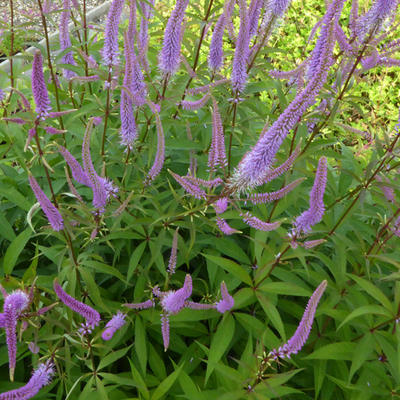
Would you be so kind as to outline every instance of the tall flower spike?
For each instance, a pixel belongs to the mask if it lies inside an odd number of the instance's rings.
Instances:
[[[118,56],[119,55],[118,48],[118,31],[119,23],[123,8],[125,0],[113,0],[107,18],[104,37],[104,45],[102,53],[104,64],[110,67],[119,63]]]
[[[321,157],[319,161],[317,170],[314,182],[313,187],[310,193],[309,209],[304,212],[298,217],[294,223],[295,230],[298,234],[310,232],[312,226],[321,221],[325,210],[323,199],[324,194],[327,180],[327,161],[326,157]]]
[[[152,167],[149,172],[145,181],[145,185],[150,184],[160,172],[163,166],[165,157],[165,139],[161,121],[157,111],[155,114],[158,143],[157,146],[157,151],[155,159]]]
[[[100,320],[100,314],[96,310],[89,306],[77,300],[65,292],[56,280],[55,280],[53,285],[55,292],[58,297],[65,305],[85,318],[87,326],[92,329],[99,324]]]
[[[102,334],[102,339],[107,341],[111,339],[117,330],[119,330],[126,322],[125,320],[126,314],[122,313],[123,312],[118,311],[107,324],[106,323],[105,329]]]
[[[179,67],[182,36],[182,24],[186,9],[189,3],[189,0],[177,0],[175,7],[167,23],[164,36],[163,47],[159,56],[159,68],[166,74],[174,74]]]
[[[63,219],[58,209],[54,206],[40,187],[38,183],[35,178],[30,174],[28,177],[31,188],[34,193],[36,198],[39,203],[49,222],[51,226],[54,231],[59,231],[64,228]]]
[[[171,251],[171,253],[167,270],[170,275],[173,275],[175,272],[176,264],[177,260],[177,256],[178,236],[178,232],[179,228],[177,228],[174,233]]]
[[[225,282],[221,282],[221,295],[222,299],[218,302],[216,304],[216,308],[218,312],[223,313],[230,310],[234,305],[234,300],[233,298],[228,292]]]
[[[270,354],[274,356],[274,360],[279,357],[283,358],[284,357],[290,358],[291,354],[296,354],[303,346],[307,340],[311,330],[317,306],[327,286],[327,282],[325,279],[317,288],[309,300],[301,320],[293,336],[289,339],[287,343],[282,346],[277,350],[272,350]]]
[[[154,0],[148,1],[141,1],[140,3],[142,11],[142,16],[138,38],[139,57],[141,61],[143,68],[148,72],[148,66],[147,53],[149,40],[148,31],[148,26],[149,20],[152,15],[152,6],[154,6]]]
[[[251,0],[251,2],[249,8],[249,35],[251,39],[257,32],[259,19],[263,2],[263,0]]]
[[[210,149],[209,151],[208,164],[210,171],[214,171],[217,166],[226,167],[227,163],[225,147],[225,141],[223,127],[220,113],[219,112],[218,106],[214,98],[213,99],[212,124],[212,139]]]
[[[91,157],[90,150],[90,143],[91,135],[93,124],[93,119],[90,119],[84,135],[82,147],[82,153],[83,169],[88,178],[91,187],[93,191],[93,206],[103,212],[107,201],[107,192],[104,179],[98,176],[94,168]]]
[[[36,111],[38,118],[43,119],[47,118],[51,109],[50,102],[48,95],[47,88],[45,82],[43,71],[43,60],[40,51],[36,51],[34,55],[32,66],[32,92],[36,106]]]
[[[0,400],[25,400],[29,399],[33,397],[38,393],[41,388],[45,386],[49,383],[54,372],[54,366],[49,360],[47,363],[43,363],[39,365],[32,375],[28,383],[22,387],[0,394]]]
[[[307,108],[314,103],[316,97],[326,80],[332,59],[332,53],[335,42],[335,23],[339,16],[343,6],[344,0],[333,0],[328,10],[323,19],[320,35],[313,53],[314,65],[314,72],[306,87],[299,93],[267,131],[260,138],[252,150],[246,153],[240,162],[233,175],[230,182],[230,187],[237,191],[243,191],[262,184],[269,170],[282,143],[292,128],[296,125]]]
[[[124,33],[125,47],[125,56],[126,62],[125,67],[124,86],[127,87],[132,94],[132,100],[135,105],[139,107],[145,104],[145,99],[147,94],[146,87],[141,69],[137,58],[135,53],[133,39],[129,35],[129,31]]]
[[[239,0],[240,14],[240,25],[232,67],[231,81],[232,87],[234,91],[241,92],[244,88],[246,84],[247,74],[247,64],[249,53],[249,43],[250,39],[249,30],[249,21],[246,2],[245,0]]]
[[[5,297],[3,308],[4,324],[6,335],[6,341],[8,350],[9,362],[9,368],[10,380],[14,381],[14,373],[16,364],[17,342],[17,335],[16,330],[18,317],[20,316],[21,312],[27,308],[29,304],[29,298],[27,294],[21,290],[16,290]]]
[[[71,47],[71,43],[68,26],[70,15],[70,0],[63,0],[63,10],[60,17],[59,34],[61,52]],[[76,65],[71,50],[63,56],[62,61],[63,64]],[[76,75],[76,73],[68,69],[63,69],[64,78],[69,79]]]
[[[381,29],[384,23],[394,12],[398,5],[398,0],[376,0],[372,6],[366,14],[359,18],[357,25],[359,29],[358,35],[360,40],[363,40],[367,38],[371,35],[378,33]]]
[[[64,147],[60,145],[58,147],[59,152],[61,153],[71,170],[72,174],[72,176],[77,182],[90,187],[91,186],[91,182],[90,182],[88,177],[84,171],[83,170],[81,166],[71,153]]]
[[[133,149],[134,143],[137,137],[137,131],[134,113],[133,108],[133,102],[131,96],[123,89],[121,93],[120,107],[120,111],[121,127],[120,132],[121,144],[131,150]]]
[[[223,35],[226,22],[225,13],[222,13],[219,18],[214,28],[213,34],[211,39],[210,48],[208,59],[208,64],[211,70],[216,71],[222,67],[223,63]]]

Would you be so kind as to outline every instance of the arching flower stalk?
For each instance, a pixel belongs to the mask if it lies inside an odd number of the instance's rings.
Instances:
[[[309,209],[302,213],[294,222],[294,230],[297,235],[310,232],[311,231],[311,227],[321,221],[325,210],[323,199],[327,180],[327,161],[326,157],[321,157],[319,161],[313,187],[310,193]]]
[[[86,320],[85,324],[82,324],[82,328],[80,330],[81,333],[91,333],[91,330],[99,324],[100,320],[100,314],[96,310],[89,306],[77,300],[65,292],[57,281],[56,279],[53,285],[55,293],[62,302],[68,307],[82,316]]]
[[[305,344],[311,331],[312,326],[317,306],[327,286],[327,282],[325,279],[317,288],[309,300],[301,320],[293,336],[289,339],[287,343],[277,349],[272,350],[270,354],[274,359],[287,357],[288,359],[293,354],[297,354]]]
[[[180,60],[180,53],[182,37],[182,25],[186,9],[189,3],[189,0],[177,0],[175,7],[167,23],[164,36],[163,47],[159,56],[159,67],[164,74],[169,74],[171,75],[175,73],[179,66]]]
[[[183,100],[181,103],[183,109],[186,110],[197,110],[201,108],[207,103],[211,96],[209,93],[208,93],[198,100],[192,101],[187,100]]]
[[[277,153],[283,141],[291,130],[296,125],[307,108],[315,102],[315,99],[327,78],[328,73],[332,58],[332,52],[335,42],[335,23],[339,16],[342,8],[344,0],[333,0],[327,12],[324,17],[320,35],[313,53],[311,62],[313,72],[312,76],[304,90],[300,92],[288,106],[285,110],[258,141],[251,151],[247,152],[236,169],[229,183],[231,190],[236,191],[244,191],[259,185],[264,182]]]

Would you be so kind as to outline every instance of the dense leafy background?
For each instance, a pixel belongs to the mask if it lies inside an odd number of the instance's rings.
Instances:
[[[303,176],[308,179],[279,202],[249,207],[259,218],[283,221],[275,232],[259,232],[244,225],[235,209],[223,215],[243,233],[225,237],[216,226],[213,208],[185,194],[168,173],[168,169],[182,175],[188,171],[190,155],[196,155],[200,177],[206,178],[207,153],[211,139],[211,114],[208,106],[196,112],[179,109],[177,118],[173,118],[189,77],[183,65],[168,87],[161,105],[161,118],[166,139],[166,158],[163,170],[149,188],[142,185],[156,153],[157,139],[154,119],[148,107],[141,108],[136,116],[141,135],[136,149],[127,156],[118,142],[120,86],[112,92],[111,112],[108,123],[105,162],[107,174],[119,188],[119,199],[110,203],[94,240],[89,237],[96,226],[93,220],[90,189],[77,186],[86,203],[81,205],[69,192],[64,173],[64,161],[54,144],[64,140],[42,133],[41,140],[52,181],[72,241],[75,263],[63,234],[51,231],[42,212],[32,208],[36,201],[27,181],[28,169],[44,188],[48,188],[35,143],[24,153],[28,127],[1,121],[0,206],[1,284],[8,290],[29,286],[37,276],[34,309],[54,303],[53,278],[66,283],[67,292],[95,307],[106,321],[126,302],[146,301],[153,286],[180,288],[187,272],[193,276],[193,300],[216,301],[221,281],[225,281],[236,302],[233,310],[221,316],[218,312],[185,310],[171,318],[171,343],[168,352],[163,352],[159,308],[128,313],[128,322],[109,343],[101,340],[101,328],[84,340],[75,332],[81,318],[59,304],[49,313],[31,319],[19,342],[16,383],[9,383],[4,332],[0,337],[0,387],[2,391],[17,387],[28,379],[39,358],[55,355],[57,371],[53,381],[36,398],[77,399],[264,399],[275,398],[302,399],[390,399],[400,397],[400,332],[396,323],[400,317],[399,238],[392,235],[390,219],[399,209],[398,146],[388,153],[389,142],[394,141],[400,90],[398,68],[375,68],[355,78],[327,124],[297,160],[294,169],[268,185],[267,190],[278,190],[282,184]],[[290,69],[309,55],[315,41],[306,45],[311,28],[325,13],[324,3],[295,1],[266,48],[260,52],[237,110],[236,125],[233,132],[229,84],[212,90],[224,119],[226,137],[233,133],[232,162],[233,167],[256,140],[266,121],[275,119],[295,95],[295,88],[268,76],[267,70],[274,68]],[[84,131],[89,117],[104,116],[107,93],[101,81],[88,84],[68,83],[60,77],[59,95],[62,109],[78,109],[63,118],[67,147],[79,160]],[[326,238],[326,242],[313,249],[289,249],[280,257],[288,242],[287,234],[295,217],[308,208],[308,193],[311,188],[318,160],[323,154],[329,158],[328,183],[324,198],[327,209],[323,221],[314,228],[311,239]],[[320,303],[311,335],[302,351],[291,359],[273,363],[257,381],[262,355],[284,343],[294,333],[309,296],[324,278],[329,285]],[[166,20],[172,9],[172,2],[158,2],[150,27],[149,60],[152,74],[145,79],[161,91],[162,78],[157,66]],[[182,51],[192,66],[208,2],[190,2]],[[293,143],[308,144],[307,121],[325,117],[311,110],[298,125],[295,137],[287,138],[278,154],[278,162],[285,161]],[[208,83],[211,75],[206,65],[211,28],[202,46],[193,87]],[[16,58],[14,66],[15,86],[31,100],[31,81],[23,72],[30,69]],[[166,271],[174,231],[179,226],[178,271],[168,283]],[[102,170],[101,143],[103,123],[95,128],[91,147],[95,169]],[[2,105],[2,116],[30,117],[20,112],[18,95],[7,96]],[[105,25],[100,25],[89,31],[89,51],[100,64],[103,40],[94,41],[95,33]],[[395,203],[388,202],[374,173],[384,159],[380,174],[395,193]],[[320,97],[335,96],[329,85],[340,72],[340,61],[332,67],[329,80]],[[224,76],[229,74],[235,44],[227,40]],[[344,128],[342,124],[370,132],[374,140],[370,143]],[[222,3],[215,0],[209,20],[214,22],[221,11]],[[112,214],[131,193],[130,203],[120,216]],[[41,351],[32,355],[27,343],[36,342]],[[341,21],[346,27],[350,4],[346,4]],[[9,87],[9,78],[3,73],[0,87]],[[75,71],[84,76],[83,60],[79,63]],[[120,25],[121,50],[122,36],[128,21]],[[49,84],[53,107],[55,85]],[[149,83],[150,98],[156,100],[156,94]],[[73,49],[81,47],[75,35]],[[53,62],[59,63],[61,56],[53,54]],[[106,68],[101,66],[102,79],[106,78]]]

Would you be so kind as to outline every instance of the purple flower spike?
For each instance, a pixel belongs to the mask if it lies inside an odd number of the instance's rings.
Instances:
[[[164,311],[168,314],[175,314],[179,312],[184,306],[186,300],[191,296],[192,290],[192,278],[188,273],[185,278],[184,284],[182,288],[176,291],[169,291],[162,294],[161,305]]]
[[[71,47],[71,42],[69,34],[68,26],[70,15],[70,0],[63,0],[63,10],[60,17],[59,34],[61,52]],[[71,51],[70,51],[64,55],[62,59],[62,64],[76,65]],[[63,69],[64,78],[69,79],[76,75],[76,73],[67,69]]]
[[[294,223],[295,230],[298,234],[310,232],[312,226],[321,221],[325,210],[323,199],[324,194],[327,180],[327,162],[326,157],[321,157],[319,161],[313,187],[310,193],[309,209],[304,212],[298,217]]]
[[[137,131],[134,113],[133,108],[133,103],[132,99],[126,91],[122,89],[120,104],[121,131],[120,129],[121,144],[129,149],[133,150],[134,143],[137,137]]]
[[[122,313],[123,312],[118,311],[107,324],[106,323],[105,329],[102,334],[102,339],[107,341],[111,339],[117,330],[119,330],[126,322],[125,320],[126,314]]]
[[[224,219],[217,216],[216,221],[218,228],[226,235],[231,235],[236,233],[240,233],[241,232],[229,226],[227,222]]]
[[[162,167],[164,163],[165,155],[165,139],[163,130],[160,118],[158,113],[155,113],[157,133],[158,140],[156,157],[155,158],[154,163],[147,176],[145,181],[145,185],[150,184],[161,171]]]
[[[53,286],[55,291],[55,292],[58,297],[65,305],[85,318],[86,322],[86,327],[92,329],[99,324],[100,320],[100,314],[96,310],[89,306],[77,300],[66,293],[55,279]]]
[[[34,371],[32,376],[28,383],[25,386],[0,394],[0,400],[25,400],[29,399],[33,397],[38,393],[41,388],[45,386],[49,383],[54,372],[54,365],[50,362],[40,364],[36,370]]]
[[[384,23],[395,11],[398,5],[398,0],[376,0],[368,12],[357,21],[357,25],[359,29],[359,33],[358,35],[360,40],[367,38],[371,35],[378,33],[381,29]]]
[[[225,212],[227,208],[228,204],[228,199],[225,197],[223,197],[219,199],[213,204],[214,209],[217,214],[221,214]]]
[[[177,260],[177,256],[178,236],[178,229],[180,228],[177,228],[174,233],[171,251],[171,253],[167,270],[170,275],[173,275],[175,272],[176,264]]]
[[[194,182],[185,179],[185,177],[181,177],[181,176],[176,174],[171,171],[169,171],[170,173],[179,184],[189,193],[193,196],[198,199],[206,199],[206,192],[202,189]]]
[[[344,0],[333,0],[330,5],[323,19],[320,36],[318,39],[312,55],[309,69],[312,73],[306,87],[300,92],[296,96],[284,111],[265,133],[261,135],[258,141],[251,151],[247,152],[240,162],[231,179],[230,186],[234,191],[244,191],[259,185],[263,183],[268,172],[282,143],[288,134],[295,126],[301,118],[303,114],[315,101],[315,99],[326,80],[332,60],[332,53],[335,43],[335,24],[341,12],[343,6]]]
[[[170,336],[169,316],[166,313],[162,313],[161,316],[161,328],[163,341],[164,347],[164,351],[168,351],[167,350],[169,346]]]
[[[0,313],[0,328],[5,328],[6,324],[6,318],[4,313]]]
[[[183,109],[186,110],[197,110],[201,108],[207,103],[210,98],[211,97],[209,93],[207,93],[200,99],[195,101],[183,100],[181,103]]]
[[[249,21],[248,17],[246,1],[244,0],[239,0],[240,12],[240,26],[236,46],[233,62],[231,80],[233,90],[240,92],[243,90],[246,84],[247,74],[247,64],[249,53],[249,43],[250,39],[249,30]]]
[[[145,104],[147,92],[146,87],[141,69],[137,58],[134,49],[133,42],[132,38],[128,37],[128,33],[126,31],[124,35],[125,45],[125,56],[126,62],[125,67],[124,86],[128,88],[132,95],[132,100],[135,105],[139,107]]]
[[[153,300],[147,300],[147,301],[139,303],[127,303],[123,305],[126,307],[132,309],[136,309],[140,310],[150,308],[155,306],[153,305],[155,305]]]
[[[268,223],[263,221],[252,215],[248,212],[244,213],[246,214],[241,214],[242,217],[244,222],[255,229],[262,231],[271,231],[276,229],[280,226],[280,222]]]
[[[209,153],[208,162],[208,166],[212,172],[218,166],[223,168],[227,166],[227,160],[226,156],[224,134],[222,122],[217,103],[214,98],[213,100],[212,125],[212,139],[210,148]]]
[[[63,219],[59,211],[51,202],[40,187],[38,183],[35,178],[30,174],[28,177],[31,188],[34,193],[36,198],[39,203],[49,222],[51,226],[54,231],[59,231],[64,228]]]
[[[91,186],[91,182],[90,182],[88,177],[78,162],[70,152],[64,147],[60,145],[59,144],[58,149],[59,151],[62,155],[70,168],[72,173],[72,177],[78,182],[82,184],[90,187]]]
[[[220,16],[214,28],[213,34],[211,39],[209,55],[208,59],[208,63],[211,70],[216,71],[222,67],[223,63],[223,36],[224,30],[226,23],[225,13],[220,15]]]
[[[148,70],[148,66],[147,53],[149,40],[148,31],[148,22],[152,15],[152,7],[154,4],[154,0],[151,0],[146,2],[142,1],[140,3],[142,11],[142,16],[138,38],[139,57],[143,66],[146,71]]]
[[[258,22],[260,15],[263,2],[262,0],[251,0],[251,2],[249,8],[249,35],[251,39],[254,35],[256,35],[258,27]]]
[[[105,65],[110,67],[119,63],[118,56],[119,55],[118,48],[118,31],[119,23],[125,1],[126,0],[113,0],[107,18],[105,31],[104,46],[102,53],[103,60]]]
[[[233,298],[228,292],[225,282],[221,282],[221,293],[222,299],[218,302],[216,304],[216,308],[218,312],[223,313],[230,310],[234,305],[234,300]]]
[[[325,279],[317,288],[309,300],[301,320],[294,334],[287,343],[282,346],[277,350],[272,350],[270,354],[272,354],[275,359],[279,357],[283,358],[284,357],[290,358],[291,354],[297,354],[301,349],[307,340],[311,330],[317,306],[327,286],[327,282]]]
[[[166,74],[174,74],[179,67],[180,59],[180,53],[182,37],[182,24],[186,9],[189,3],[189,0],[177,0],[176,5],[166,25],[163,46],[159,56],[159,68]]]
[[[32,66],[32,91],[34,99],[36,106],[36,111],[38,118],[43,119],[47,118],[51,109],[50,102],[48,95],[47,88],[45,82],[43,71],[43,60],[40,51],[36,51],[34,55]]]
[[[248,200],[254,204],[265,203],[274,201],[279,199],[283,197],[292,190],[305,180],[305,178],[299,178],[281,189],[277,191],[271,192],[261,193],[257,193],[250,195],[246,201]]]
[[[6,341],[8,350],[9,362],[9,368],[10,380],[14,381],[14,373],[16,364],[17,342],[17,337],[16,330],[18,317],[20,316],[21,312],[27,308],[29,304],[29,296],[21,290],[15,290],[5,298],[3,308],[4,324],[6,335]]]

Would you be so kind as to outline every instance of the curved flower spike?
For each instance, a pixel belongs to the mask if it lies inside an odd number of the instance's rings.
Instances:
[[[31,188],[34,193],[36,198],[39,203],[49,222],[51,226],[54,231],[59,231],[64,228],[63,219],[59,211],[52,203],[40,187],[38,183],[35,178],[30,174],[28,177]]]
[[[151,299],[144,302],[138,303],[127,303],[123,304],[125,307],[133,309],[137,309],[140,310],[149,308],[154,307],[155,304],[153,300],[152,301]]]
[[[221,293],[222,299],[218,302],[216,304],[216,309],[221,313],[223,313],[230,310],[234,305],[234,300],[233,298],[228,292],[225,282],[221,282]]]
[[[114,333],[122,327],[126,322],[125,320],[126,314],[122,313],[123,312],[118,311],[106,325],[102,335],[103,340],[109,340],[113,337]]]
[[[323,202],[323,198],[325,190],[327,179],[327,162],[326,157],[321,157],[319,161],[313,187],[310,193],[310,198],[309,203],[310,207],[298,217],[294,223],[295,231],[299,234],[303,232],[306,233],[311,231],[311,227],[321,221],[324,213],[325,207]]]
[[[33,372],[32,376],[27,384],[22,387],[0,394],[0,400],[9,400],[14,399],[19,400],[29,399],[36,395],[42,387],[46,386],[49,383],[54,372],[54,366],[52,362],[47,362],[39,365],[37,369]]]
[[[296,354],[303,346],[307,340],[311,330],[315,314],[319,301],[323,294],[327,286],[327,282],[325,279],[317,288],[309,300],[301,320],[294,334],[287,343],[282,346],[277,350],[275,349],[270,352],[274,359],[286,357],[290,358],[290,354]]]
[[[168,314],[175,314],[179,312],[183,307],[184,309],[185,301],[191,296],[192,290],[192,278],[188,273],[185,278],[184,284],[182,288],[176,291],[169,291],[162,294],[161,301],[161,305],[164,311]]]
[[[100,323],[100,314],[96,310],[89,306],[77,300],[65,292],[57,281],[56,279],[53,285],[55,292],[58,297],[65,305],[85,318],[86,324],[82,326],[84,330],[81,332],[88,332]]]

